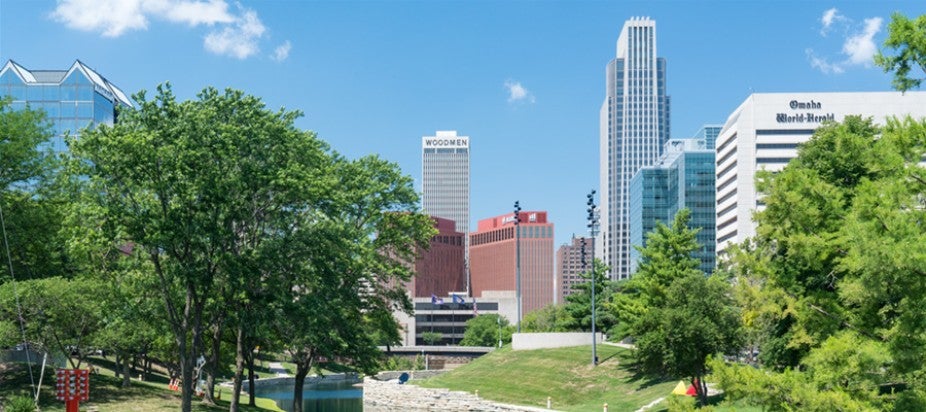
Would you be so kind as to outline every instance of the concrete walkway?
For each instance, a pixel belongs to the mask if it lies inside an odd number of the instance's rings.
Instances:
[[[634,412],[644,412],[649,409],[652,408],[664,400],[665,400],[665,397],[661,397],[644,406],[640,408],[636,411]]]
[[[290,377],[287,370],[283,366],[280,362],[269,362],[268,367],[270,369],[271,373],[275,374],[275,377]]]

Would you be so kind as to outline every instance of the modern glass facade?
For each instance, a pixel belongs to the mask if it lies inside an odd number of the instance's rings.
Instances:
[[[703,139],[681,139],[668,141],[665,152],[656,165],[640,169],[631,180],[629,189],[630,201],[630,223],[631,245],[645,247],[647,234],[654,230],[658,221],[668,225],[674,220],[677,212],[685,207],[691,211],[690,227],[698,229],[697,240],[700,247],[693,255],[701,262],[700,269],[708,274],[713,271],[715,264],[715,208],[714,151],[707,148],[708,142]],[[634,247],[631,251],[631,274],[637,270],[640,254]]]
[[[621,279],[630,276],[631,252],[628,191],[630,180],[640,168],[653,165],[660,156],[670,134],[670,99],[666,92],[666,60],[656,56],[656,23],[646,18],[635,18],[625,23],[618,40],[616,58],[609,62],[606,71],[606,97],[600,112],[600,150],[601,232],[596,253],[611,269],[611,279]]]
[[[718,136],[724,125],[704,125],[695,135],[693,139],[704,140],[706,145],[707,149],[714,150],[716,146],[715,144]]]
[[[80,61],[76,61],[68,70],[28,70],[11,60],[0,69],[0,95],[12,98],[11,106],[13,110],[20,110],[28,106],[32,109],[45,110],[48,120],[52,123],[55,136],[52,140],[52,148],[57,151],[67,150],[63,138],[67,134],[79,137],[80,130],[100,124],[112,125],[116,119],[116,106],[132,107],[132,103],[120,89]]]

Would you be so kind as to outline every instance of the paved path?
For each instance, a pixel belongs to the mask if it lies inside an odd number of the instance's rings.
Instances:
[[[277,377],[290,377],[287,370],[283,366],[280,362],[269,362],[268,367],[273,374]]]
[[[636,412],[643,412],[651,408],[652,408],[664,400],[665,400],[665,397],[661,397],[642,407],[637,410]]]
[[[366,377],[363,383],[363,400],[365,412],[390,412],[399,410],[410,412],[438,411],[459,412],[481,411],[486,412],[554,412],[547,409],[534,407],[504,404],[486,400],[466,392],[443,389],[425,388],[410,384],[399,385],[395,382],[386,382]]]

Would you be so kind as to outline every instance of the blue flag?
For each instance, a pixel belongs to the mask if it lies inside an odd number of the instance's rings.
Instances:
[[[432,294],[432,298],[431,300],[432,304],[439,305],[437,304],[442,304],[444,303],[442,298],[438,298],[437,296]]]
[[[463,297],[458,295],[452,295],[452,299],[453,303],[460,304],[466,303]]]

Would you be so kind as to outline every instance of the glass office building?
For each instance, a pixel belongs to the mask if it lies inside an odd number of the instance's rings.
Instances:
[[[689,227],[699,229],[697,236],[699,247],[693,256],[701,262],[700,269],[707,274],[713,271],[715,264],[715,223],[714,150],[708,148],[708,142],[703,139],[673,139],[666,144],[665,153],[656,165],[642,168],[632,178],[629,185],[630,207],[630,230],[631,246],[646,246],[646,237],[656,226],[658,221],[670,226],[677,212],[684,208],[690,209],[691,215]],[[630,251],[631,261],[631,274],[636,271],[639,265],[640,253],[634,248]]]
[[[54,150],[59,151],[67,150],[62,136],[68,134],[77,137],[82,129],[100,124],[112,125],[116,119],[116,106],[133,107],[129,99],[121,90],[95,71],[78,60],[68,70],[29,70],[10,59],[0,70],[0,96],[8,96],[12,99],[11,106],[12,110],[20,110],[26,107],[37,110],[44,110],[53,127],[54,137],[51,142]]]
[[[631,249],[629,219],[629,201],[628,190],[630,180],[640,168],[656,164],[670,135],[670,99],[666,92],[666,59],[657,57],[655,21],[645,18],[635,18],[625,23],[617,42],[616,58],[610,61],[606,69],[606,97],[600,111],[600,222],[602,230],[596,242],[596,255],[609,265],[612,279],[622,279],[630,276],[630,255]]]

